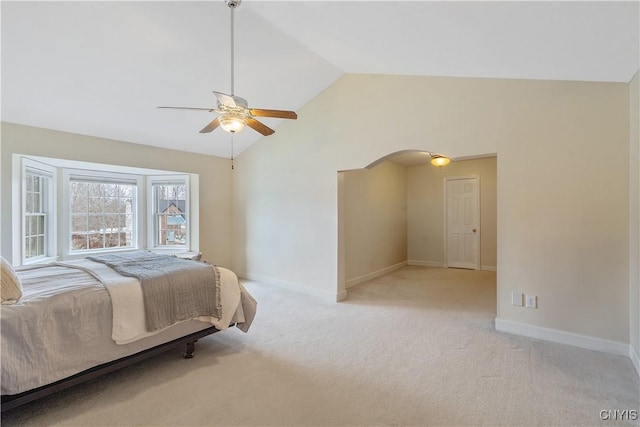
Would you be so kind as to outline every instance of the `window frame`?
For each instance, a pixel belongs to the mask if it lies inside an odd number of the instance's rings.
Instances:
[[[12,233],[11,259],[14,266],[82,258],[90,254],[146,249],[169,254],[175,254],[189,252],[199,252],[199,174],[87,162],[12,153],[11,209]],[[120,180],[124,177],[135,177],[136,183],[135,222],[136,226],[135,247],[104,248],[99,250],[75,251],[71,252],[71,224],[69,176],[74,174],[79,176],[108,178]],[[153,229],[153,216],[148,213],[148,199],[153,196],[148,188],[150,182],[167,181],[171,178],[175,181],[176,177],[185,180],[188,186],[188,227],[186,245],[158,247],[149,243],[149,221]],[[46,217],[49,225],[47,232],[48,257],[24,259],[25,200],[24,189],[26,185],[25,166],[41,170],[50,175],[50,190],[48,197],[52,213]]]
[[[56,182],[57,172],[57,168],[47,164],[25,157],[20,158],[19,177],[19,214],[14,219],[14,230],[19,230],[19,239],[14,239],[14,246],[13,250],[14,254],[18,253],[22,265],[26,265],[47,262],[51,262],[57,259],[57,215],[58,211],[57,206],[57,187]],[[41,201],[45,217],[44,226],[44,254],[39,256],[31,257],[27,257],[25,241],[27,226],[26,198],[27,190],[27,174],[36,175],[42,178],[46,181],[46,187],[43,192]],[[15,227],[17,219],[18,227]]]
[[[144,247],[142,232],[144,220],[144,211],[140,208],[145,204],[140,202],[144,196],[143,194],[143,176],[125,173],[100,171],[80,169],[63,168],[62,173],[62,237],[62,255],[63,259],[71,259],[84,257],[92,254],[118,252],[136,250]],[[135,226],[132,235],[133,246],[129,247],[123,247],[81,250],[72,250],[72,224],[71,201],[71,182],[75,180],[86,181],[106,184],[117,183],[135,185],[135,196],[132,208]]]
[[[147,176],[146,192],[147,196],[147,247],[151,250],[161,252],[190,251],[192,238],[192,227],[191,222],[192,218],[191,193],[190,176],[186,174],[181,174],[177,175],[155,175]],[[154,185],[163,185],[161,184],[174,185],[186,185],[186,198],[185,202],[186,210],[186,241],[184,245],[158,245],[156,239],[156,225],[155,196]]]

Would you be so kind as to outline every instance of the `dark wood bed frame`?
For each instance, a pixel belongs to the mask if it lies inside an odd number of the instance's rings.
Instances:
[[[186,346],[184,358],[192,358],[195,347],[195,343],[198,339],[220,331],[216,328],[212,326],[210,327],[142,351],[116,360],[99,365],[53,383],[46,385],[14,395],[1,395],[1,411],[3,412],[76,385],[96,378],[175,348]]]

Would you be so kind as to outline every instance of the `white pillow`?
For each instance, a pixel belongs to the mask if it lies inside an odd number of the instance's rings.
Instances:
[[[19,278],[16,274],[12,266],[2,257],[0,257],[0,297],[2,304],[12,304],[17,302],[22,297],[22,284]]]

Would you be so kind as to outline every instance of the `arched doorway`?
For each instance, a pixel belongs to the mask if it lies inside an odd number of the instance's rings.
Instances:
[[[480,244],[480,270],[497,271],[497,223],[496,219],[497,199],[497,157],[493,155],[454,160],[449,166],[441,168],[431,166],[429,152],[406,149],[383,157],[362,169],[338,172],[338,298],[346,298],[348,288],[367,281],[408,265],[432,267],[442,267],[446,265],[446,240],[444,232],[444,187],[446,178],[472,174],[480,177],[480,213],[482,233]]]

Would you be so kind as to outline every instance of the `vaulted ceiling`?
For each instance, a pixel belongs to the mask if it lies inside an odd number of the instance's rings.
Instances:
[[[235,13],[235,94],[247,98],[251,107],[298,110],[345,73],[373,73],[409,75],[628,82],[639,68],[640,10],[638,1],[569,2],[327,1],[243,1]],[[70,1],[1,1],[2,117],[4,121],[138,143],[226,157],[230,156],[230,135],[219,129],[207,135],[197,132],[213,118],[212,113],[156,109],[163,105],[206,107],[216,106],[212,90],[230,93],[230,12],[224,0],[200,1]],[[233,138],[236,155],[262,137],[249,128]],[[278,130],[279,119],[263,119],[266,124]]]

